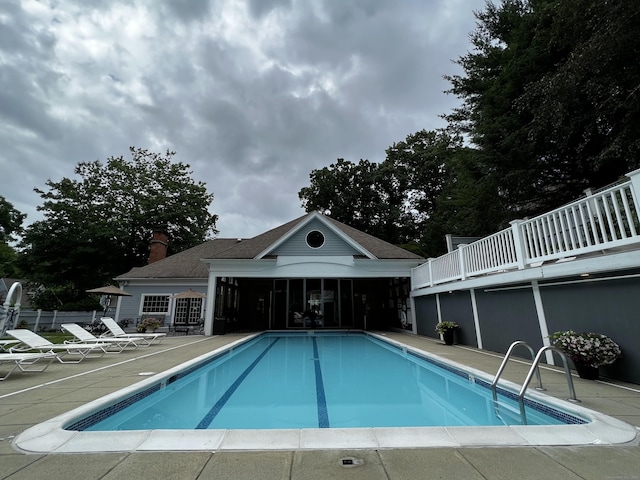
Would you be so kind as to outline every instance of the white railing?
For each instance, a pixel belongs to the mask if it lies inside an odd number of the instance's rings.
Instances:
[[[434,284],[447,282],[460,279],[462,274],[460,258],[460,250],[456,250],[435,259],[429,261],[431,264],[431,276]]]
[[[543,262],[637,244],[640,249],[640,224],[639,220],[640,192],[640,169],[627,174],[628,180],[594,193],[587,191],[586,197],[542,215],[528,220],[518,220],[511,222],[511,227],[467,245],[460,245],[457,250],[427,262],[412,270],[412,288],[416,289],[509,269],[522,269]]]

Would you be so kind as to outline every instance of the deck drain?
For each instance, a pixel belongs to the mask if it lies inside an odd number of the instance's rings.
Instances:
[[[359,466],[364,464],[364,460],[352,457],[348,457],[340,459],[339,464],[344,467],[346,468],[350,468]]]
[[[142,372],[138,373],[138,376],[150,376],[155,375],[155,372]]]

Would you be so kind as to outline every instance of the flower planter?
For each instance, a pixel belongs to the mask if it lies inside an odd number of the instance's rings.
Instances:
[[[580,377],[585,379],[596,380],[599,378],[599,366],[612,364],[620,357],[622,353],[619,345],[610,338],[602,334],[590,332],[586,332],[578,333],[572,330],[554,332],[550,337],[555,347],[561,351],[573,361],[575,369]]]
[[[574,362],[575,368],[580,378],[591,380],[599,380],[599,367],[594,367],[590,365],[587,365],[581,362]]]
[[[446,345],[453,345],[454,341],[455,330],[451,329],[447,330],[446,330],[441,334],[443,335],[443,339]]]

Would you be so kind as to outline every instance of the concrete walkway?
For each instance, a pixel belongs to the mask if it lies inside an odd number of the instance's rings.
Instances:
[[[53,363],[46,372],[28,374],[17,372],[0,384],[0,480],[77,478],[82,480],[147,478],[178,479],[296,479],[348,479],[385,480],[453,478],[460,479],[640,479],[640,448],[637,441],[631,445],[615,446],[447,448],[359,450],[228,452],[184,452],[33,455],[20,453],[12,447],[12,440],[25,429],[145,378],[139,373],[159,372],[238,339],[241,335],[226,335],[217,337],[187,336],[168,337],[161,344],[72,364]],[[640,386],[618,382],[588,381],[574,377],[576,393],[583,406],[612,416],[635,426],[640,426]],[[385,334],[396,340],[492,374],[497,370],[501,360],[499,356],[460,346],[447,347],[431,339],[400,334]],[[544,368],[542,378],[548,394],[563,399],[567,397],[567,386],[563,373]],[[521,384],[528,368],[525,363],[511,361],[504,375],[505,379]],[[344,466],[341,459],[353,458],[355,466]]]

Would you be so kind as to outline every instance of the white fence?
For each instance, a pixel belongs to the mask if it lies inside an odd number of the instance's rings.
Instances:
[[[77,323],[83,325],[89,324],[93,322],[102,315],[103,311],[81,312],[44,311],[40,310],[20,309],[17,315],[11,317],[10,324],[6,325],[6,329],[16,328],[19,323],[32,330],[37,332],[50,331],[59,331],[62,323]],[[0,309],[5,308],[0,305]]]
[[[640,191],[640,169],[627,174],[628,180],[594,193],[587,191],[586,197],[535,218],[511,222],[511,227],[467,245],[460,245],[457,250],[437,258],[429,260],[424,264],[412,270],[412,288],[417,289],[485,274],[515,269],[523,269],[542,262],[602,251],[606,249],[625,247],[636,244],[640,248],[640,225],[639,221]]]

